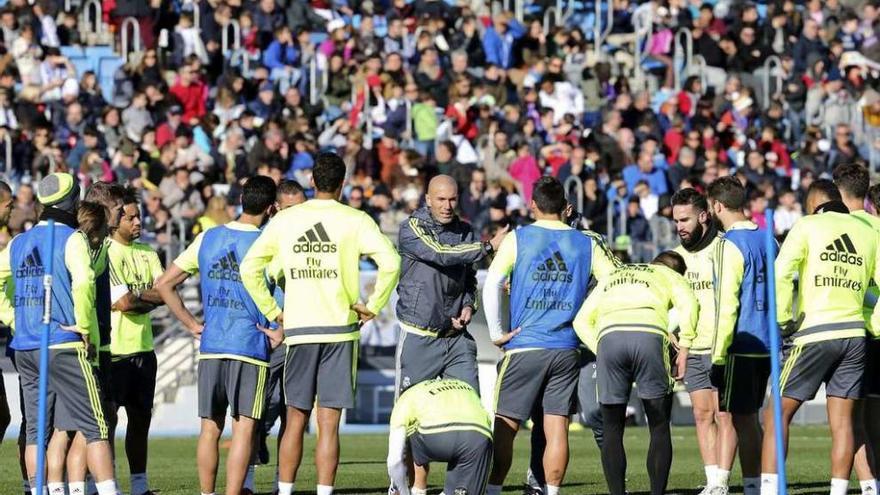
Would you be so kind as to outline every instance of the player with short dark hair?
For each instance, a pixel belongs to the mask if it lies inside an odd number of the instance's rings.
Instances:
[[[794,225],[781,247],[776,262],[777,317],[784,336],[792,338],[793,346],[785,348],[780,385],[782,397],[782,425],[775,425],[773,407],[765,411],[766,436],[763,444],[762,494],[776,493],[778,485],[776,470],[778,453],[773,438],[775,428],[783,428],[783,435],[787,440],[790,421],[803,402],[813,399],[821,385],[825,385],[828,421],[831,432],[831,495],[846,495],[855,454],[853,416],[856,402],[862,398],[866,356],[866,330],[876,333],[880,319],[880,312],[874,307],[870,328],[866,326],[863,304],[870,280],[880,280],[880,235],[868,222],[850,213],[834,183],[825,179],[813,182],[806,193],[806,215]],[[794,277],[798,275],[797,302],[794,301]],[[845,191],[861,191],[867,188],[850,189],[847,185]],[[795,304],[799,314],[793,315]]]
[[[574,324],[578,337],[597,353],[598,391],[602,412],[604,435],[602,450],[602,465],[611,495],[623,495],[625,491],[626,458],[623,443],[626,409],[634,381],[647,416],[651,438],[648,451],[647,466],[652,495],[662,495],[666,490],[672,459],[670,424],[673,384],[669,359],[669,310],[675,307],[682,332],[692,333],[697,322],[698,304],[691,287],[682,276],[686,268],[684,260],[677,252],[667,251],[657,256],[651,264],[634,264],[622,266],[600,281],[577,313]]]
[[[324,152],[316,158],[312,178],[316,191],[316,198],[278,213],[268,224],[248,252],[241,265],[242,282],[262,314],[278,323],[278,328],[268,332],[274,342],[283,340],[287,346],[284,385],[287,407],[287,422],[280,449],[278,490],[281,495],[290,495],[301,459],[303,435],[313,408],[317,405],[318,441],[316,452],[318,495],[332,495],[339,458],[338,428],[342,410],[353,407],[357,370],[359,323],[371,320],[387,303],[398,279],[400,259],[389,240],[367,214],[339,203],[346,176],[346,165],[338,155]],[[365,255],[372,258],[378,267],[374,291],[365,303],[358,302],[360,257]],[[283,270],[285,281],[285,298],[282,312],[266,282],[265,269],[274,263]]]
[[[675,251],[683,257],[687,266],[685,275],[699,302],[699,314],[694,333],[679,332],[679,350],[676,362],[677,374],[683,377],[683,382],[691,400],[696,428],[697,438],[706,476],[706,483],[703,495],[723,495],[726,491],[736,451],[737,439],[730,414],[719,410],[717,389],[711,383],[712,362],[711,356],[715,333],[714,253],[720,240],[720,234],[709,211],[707,197],[692,188],[686,188],[675,193],[671,198],[673,218],[681,244]]]
[[[201,493],[214,493],[219,459],[218,444],[224,428],[228,408],[232,420],[232,443],[227,461],[226,494],[239,494],[244,486],[249,466],[256,427],[263,414],[270,348],[265,332],[269,324],[245,289],[241,281],[240,263],[260,234],[260,229],[273,207],[277,188],[271,178],[256,176],[249,179],[242,188],[243,214],[235,221],[208,230],[198,235],[193,242],[174,262],[156,283],[157,289],[173,314],[200,340],[198,375],[199,415],[201,422],[197,459]],[[204,305],[204,323],[200,323],[186,308],[175,289],[190,276],[200,272],[200,288]]]
[[[865,397],[857,403],[854,420],[854,429],[856,436],[856,452],[854,460],[854,466],[863,495],[876,495],[878,487],[876,478],[880,473],[880,466],[877,462],[877,450],[880,446],[880,424],[876,419],[880,413],[880,338],[874,330],[870,320],[880,292],[876,281],[872,279],[868,286],[862,313],[868,330],[866,370],[865,377]],[[880,218],[865,211],[865,203],[870,191],[870,173],[863,164],[844,164],[835,168],[833,174],[834,181],[840,192],[842,201],[853,216],[867,223],[876,232],[880,233]]]
[[[568,420],[573,411],[579,370],[579,342],[572,326],[573,319],[585,297],[592,276],[602,279],[619,265],[597,234],[577,231],[561,221],[567,205],[563,186],[556,178],[543,177],[535,183],[530,207],[536,220],[534,224],[520,228],[505,237],[489,269],[483,291],[483,298],[491,340],[504,350],[504,358],[500,366],[496,395],[495,445],[493,469],[487,489],[488,495],[497,495],[510,467],[514,440],[521,422],[528,419],[538,403],[543,407],[543,422],[547,443],[544,456],[545,495],[556,495],[564,477],[568,459]],[[507,278],[510,277],[510,331],[504,332],[500,309]]]
[[[718,389],[720,410],[730,412],[737,435],[745,495],[756,495],[760,489],[760,458],[762,435],[758,414],[763,404],[770,372],[768,308],[767,303],[768,293],[765,238],[758,226],[746,218],[743,209],[747,203],[746,189],[736,178],[728,176],[715,180],[708,188],[708,202],[713,219],[721,225],[725,232],[715,251],[714,262],[716,332],[712,351],[713,383]]]

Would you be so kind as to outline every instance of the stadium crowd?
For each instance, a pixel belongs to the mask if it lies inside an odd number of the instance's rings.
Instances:
[[[101,326],[100,353],[113,373],[143,385],[138,393],[112,387],[113,403],[129,413],[126,448],[135,495],[147,494],[146,444],[155,368],[148,312],[163,304],[197,337],[213,327],[190,314],[173,288],[206,267],[202,258],[222,254],[221,260],[200,281],[203,302],[238,289],[248,314],[272,343],[298,352],[247,354],[222,338],[200,363],[200,388],[216,387],[215,395],[202,397],[199,471],[202,493],[213,492],[218,459],[216,449],[228,405],[233,411],[234,455],[229,456],[228,490],[247,483],[250,445],[267,380],[281,380],[289,408],[280,414],[289,428],[279,449],[279,492],[289,495],[302,454],[302,435],[317,393],[319,430],[334,432],[318,445],[319,495],[331,495],[339,453],[333,442],[340,411],[354,401],[338,372],[356,364],[356,320],[371,320],[401,277],[397,312],[408,340],[400,343],[399,360],[436,353],[436,370],[420,362],[398,362],[399,394],[436,375],[459,380],[440,389],[456,391],[464,405],[477,382],[467,331],[478,298],[472,266],[493,267],[499,296],[524,259],[544,253],[518,252],[508,239],[534,235],[535,250],[550,240],[534,230],[561,220],[597,234],[577,237],[545,260],[547,273],[583,269],[567,257],[583,249],[596,264],[572,279],[577,289],[555,295],[580,307],[592,277],[632,281],[619,261],[650,262],[647,286],[684,272],[691,248],[712,252],[716,222],[727,232],[748,221],[763,228],[765,209],[775,209],[775,234],[782,241],[801,219],[832,203],[831,213],[856,211],[867,195],[867,173],[880,164],[880,3],[874,0],[782,1],[610,1],[609,35],[597,47],[590,1],[563,14],[546,1],[515,9],[480,1],[208,0],[197,2],[119,0],[100,2],[104,31],[92,29],[76,2],[10,0],[0,10],[0,132],[4,175],[12,191],[0,190],[0,205],[10,208],[3,243],[21,233],[34,250],[46,216],[66,225],[64,250],[94,260],[91,276],[64,258],[72,277],[66,323],[80,330]],[[764,392],[736,390],[730,417],[707,386],[687,390],[701,395],[700,439],[709,493],[725,494],[736,445],[754,454],[743,465],[747,495],[776,483],[765,437],[763,467],[757,416]],[[67,415],[49,443],[52,452],[81,452],[78,465],[47,474],[55,489],[85,490],[86,463],[101,495],[116,493],[107,435],[116,412],[95,420],[97,386],[85,367],[83,397],[58,397]],[[357,270],[298,265],[279,254],[285,277],[271,276],[279,244],[290,243],[307,253],[330,249],[330,237],[363,235],[340,243],[341,262],[378,270],[381,279],[368,302],[334,300],[336,320],[295,321],[298,292],[340,277],[348,285]],[[480,437],[467,473],[449,473],[446,495],[460,487],[450,480],[498,493],[505,478],[504,450],[534,405],[513,400],[540,363],[527,353],[513,353],[510,373],[495,423],[495,452]],[[535,388],[535,401],[543,398],[546,456],[531,467],[537,490],[556,495],[566,467],[559,467],[569,415],[560,413],[584,363],[561,351],[545,376],[564,381],[554,400]],[[135,18],[141,45],[110,78],[76,68],[69,47],[100,42],[107,33],[115,51],[127,18]],[[664,491],[670,460],[667,389],[655,382],[638,384],[652,428],[652,492]],[[606,432],[603,461],[611,493],[623,493],[621,396],[604,395],[600,409]],[[581,326],[570,311],[558,323],[571,330],[562,348],[597,339],[581,331],[607,317],[596,307]],[[23,281],[38,264],[20,248],[3,251],[0,267]],[[392,419],[392,441],[403,451],[420,411],[410,406]],[[517,329],[504,333],[495,306],[489,322],[496,343],[508,350],[527,347]],[[739,348],[741,369],[730,364],[725,376],[744,371],[766,383],[764,362]],[[105,300],[122,320],[90,322],[77,309]],[[746,300],[714,325],[733,336],[738,315],[767,310]],[[876,247],[854,235],[828,244],[851,254]],[[56,342],[59,367],[81,365],[86,357],[64,352],[70,335]],[[708,375],[733,358],[712,352],[694,364]],[[698,315],[685,295],[652,307],[663,324],[669,304]],[[448,297],[459,310],[422,314],[420,303]],[[840,492],[846,452],[835,450],[832,494]],[[394,490],[409,491],[401,470],[412,461],[401,456],[393,465]],[[309,375],[317,386],[289,385],[287,363],[295,354],[297,380]],[[682,29],[692,42],[693,54],[683,68],[678,40]],[[742,252],[756,241],[745,234],[718,249]],[[424,225],[441,230],[451,222],[469,228],[428,239]],[[274,211],[298,228],[269,227],[256,233]],[[352,211],[323,203],[341,194],[342,202],[373,220],[366,227]],[[20,340],[21,366],[33,365],[33,343]],[[693,333],[694,353],[705,321],[695,320],[681,329]],[[226,404],[223,387],[255,390]],[[877,486],[862,456],[863,493]],[[791,400],[806,401],[812,384],[796,373],[792,379],[807,390]],[[301,218],[280,210],[308,199]],[[120,328],[133,328],[141,338],[119,341]],[[842,417],[858,393],[842,392]],[[745,287],[754,273],[745,268],[734,276]],[[414,493],[423,493],[424,473],[416,469]],[[506,227],[539,226],[505,238]],[[834,424],[835,443],[847,435],[845,425]],[[674,214],[677,207],[692,207],[690,220]],[[105,224],[114,243],[101,250]],[[206,253],[211,247],[234,246],[229,253]],[[755,338],[766,348],[766,333],[755,327]],[[35,424],[28,422],[28,441],[35,445]],[[684,351],[679,370],[693,365]],[[80,191],[90,206],[75,207]],[[332,359],[336,372],[317,367]],[[866,271],[858,291],[875,275]],[[205,312],[205,322],[224,314]]]

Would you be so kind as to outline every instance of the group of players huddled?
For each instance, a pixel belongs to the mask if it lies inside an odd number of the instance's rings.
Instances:
[[[453,178],[440,175],[430,181],[424,205],[401,225],[397,249],[367,214],[339,203],[347,171],[341,157],[329,153],[318,156],[312,173],[316,196],[307,201],[299,185],[255,176],[243,185],[239,219],[205,231],[164,271],[154,250],[140,241],[140,210],[136,194],[116,184],[96,183],[83,196],[70,174],[50,174],[37,185],[42,212],[39,224],[14,238],[0,256],[0,320],[14,329],[11,347],[20,377],[25,429],[22,467],[26,493],[35,494],[37,445],[47,447],[47,489],[51,495],[117,495],[112,444],[118,408],[127,410],[125,452],[131,472],[131,495],[151,494],[146,474],[148,437],[157,369],[149,312],[163,303],[199,341],[198,412],[201,422],[197,459],[200,493],[214,494],[219,461],[218,444],[229,415],[232,428],[225,483],[227,494],[253,493],[253,465],[276,416],[283,421],[278,447],[277,494],[291,495],[303,454],[303,436],[315,410],[317,495],[332,495],[340,453],[338,430],[342,411],[355,405],[360,326],[377,315],[397,287],[400,336],[396,359],[396,402],[391,416],[387,462],[391,494],[425,495],[429,463],[446,462],[445,495],[498,495],[510,469],[516,432],[530,418],[534,423],[526,493],[559,494],[569,460],[568,423],[578,409],[595,432],[609,493],[624,495],[627,462],[622,439],[633,382],[644,408],[651,436],[646,466],[652,494],[665,493],[673,455],[670,426],[674,381],[681,380],[690,395],[706,477],[704,494],[725,495],[738,448],[745,495],[777,494],[775,428],[787,428],[797,409],[824,385],[832,439],[830,495],[845,495],[854,465],[864,494],[876,494],[880,401],[880,314],[874,311],[880,274],[880,219],[865,211],[866,204],[880,202],[880,187],[869,188],[869,172],[861,165],[840,165],[833,180],[816,180],[805,194],[807,215],[788,232],[775,260],[776,320],[784,340],[781,379],[783,425],[775,425],[771,406],[760,421],[770,374],[770,289],[766,235],[743,214],[747,199],[744,185],[733,177],[718,178],[703,194],[691,188],[677,192],[671,202],[681,245],[646,264],[622,264],[595,233],[571,227],[572,209],[558,180],[545,176],[535,183],[530,207],[534,223],[480,242],[456,213],[458,190]],[[494,392],[494,420],[480,401],[475,342],[467,329],[481,298],[492,341],[503,351]],[[52,263],[47,411],[51,428],[43,439],[37,433],[39,367],[45,274]],[[198,273],[204,317],[194,316],[177,294],[177,286]],[[378,269],[372,295],[360,299],[360,258],[369,257]],[[8,219],[13,193],[0,182],[0,221]],[[474,263],[492,258],[480,299]],[[578,391],[596,382],[598,405]],[[54,228],[54,251],[47,251],[49,228]]]

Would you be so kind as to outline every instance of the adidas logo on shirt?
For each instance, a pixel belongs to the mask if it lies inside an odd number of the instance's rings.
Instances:
[[[573,275],[568,270],[567,265],[560,252],[556,250],[541,263],[536,267],[536,271],[532,275],[532,280],[539,282],[558,282],[571,283],[573,279]]]
[[[16,278],[40,277],[44,275],[44,269],[41,257],[38,250],[35,246],[29,255],[28,254],[23,262],[18,267],[15,274]]]
[[[335,253],[337,249],[336,243],[332,242],[320,221],[304,233],[293,247],[293,253]]]
[[[840,262],[858,266],[863,266],[863,258],[858,255],[857,251],[848,234],[843,234],[830,244],[826,246],[825,250],[820,254],[820,261],[827,261]]]
[[[207,275],[209,278],[219,280],[226,280],[236,282],[240,282],[241,281],[239,269],[239,263],[236,255],[234,251],[230,250],[216,261],[212,265],[210,270]]]

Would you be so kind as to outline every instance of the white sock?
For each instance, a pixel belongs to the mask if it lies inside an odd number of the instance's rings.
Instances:
[[[499,495],[501,494],[502,486],[500,485],[495,485],[489,484],[486,488],[486,495]]]
[[[761,478],[755,477],[751,477],[749,478],[743,478],[743,483],[744,495],[761,495]],[[728,475],[729,478],[729,472]]]
[[[724,470],[717,467],[715,475],[716,486],[724,487],[728,487],[731,472],[728,470]],[[751,478],[756,481],[754,481],[756,489],[760,487],[760,478]],[[745,479],[744,482],[745,485]]]
[[[37,488],[35,487],[31,487],[30,490],[31,495],[37,495]],[[43,488],[43,495],[48,495],[48,489],[45,485]]]
[[[147,474],[145,473],[132,473],[130,479],[131,495],[141,495],[149,491],[148,485]]]
[[[277,483],[278,491],[278,495],[292,495],[294,490],[294,484],[280,481]]]
[[[249,465],[247,471],[245,479],[243,484],[243,488],[253,491],[255,489],[254,485],[255,465]],[[135,495],[134,491],[131,495]]]
[[[114,479],[111,479],[100,482],[96,482],[96,487],[99,495],[117,495],[117,487],[116,483]]]
[[[334,486],[323,485],[316,485],[316,495],[333,495]]]
[[[411,495],[427,495],[427,489],[412,488],[410,491]]]
[[[849,479],[844,479],[832,478],[830,486],[830,495],[846,495],[848,490],[849,484]]]
[[[716,486],[716,474],[718,469],[718,465],[704,465],[704,470],[706,478],[707,486]]]
[[[46,484],[50,495],[65,495],[65,482],[50,482]]]
[[[216,495],[216,492],[207,493],[201,492],[201,495]]]
[[[545,484],[544,494],[547,495],[559,495],[560,487],[558,486],[551,485],[547,484],[546,486]]]
[[[761,480],[760,495],[778,495],[778,475],[774,473],[762,473]]]
[[[860,481],[861,495],[876,495],[877,491],[877,479],[870,479],[868,480],[864,480]]]
[[[79,482],[72,482],[68,483],[68,487],[70,495],[86,495],[86,484],[83,480]]]

